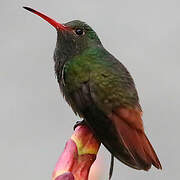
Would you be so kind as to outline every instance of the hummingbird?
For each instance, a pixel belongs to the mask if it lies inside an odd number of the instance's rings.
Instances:
[[[76,115],[78,115],[83,119],[81,123],[85,123],[92,131],[104,146],[109,150],[113,157],[115,157],[123,163],[132,168],[139,170],[149,170],[152,165],[158,169],[162,169],[161,164],[152,146],[145,133],[142,118],[143,113],[139,101],[138,95],[133,78],[123,64],[105,49],[96,33],[87,23],[77,20],[72,21],[62,24],[43,14],[29,7],[23,7],[27,10],[41,17],[53,26],[57,31],[57,40],[54,53],[55,71],[60,89],[65,99]],[[112,166],[110,175],[112,175]],[[113,159],[110,163],[113,164]]]

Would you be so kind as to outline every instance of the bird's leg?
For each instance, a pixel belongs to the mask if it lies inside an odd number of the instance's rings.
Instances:
[[[81,125],[85,125],[86,124],[84,119],[81,121],[77,121],[74,126],[73,129],[75,130],[77,126]]]
[[[114,163],[114,157],[111,153],[111,161],[109,173],[109,180],[111,179],[113,173]]]

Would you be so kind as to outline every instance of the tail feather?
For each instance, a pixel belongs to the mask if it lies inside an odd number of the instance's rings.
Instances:
[[[118,115],[114,113],[113,113],[111,117],[111,121],[112,119],[114,123],[117,131],[121,139],[121,141],[129,153],[135,161],[139,169],[143,169],[146,170],[150,169],[151,165],[153,164],[156,168],[160,169],[162,168],[157,156],[152,146],[146,136],[144,132],[144,130],[137,129],[133,127],[132,127],[122,118]]]
[[[86,123],[90,127],[97,137],[112,154],[115,157],[128,166],[138,170],[148,170],[153,164],[156,168],[161,169],[161,165],[155,152],[145,134],[141,117],[143,112],[139,109],[132,109],[120,108],[114,109],[111,114],[106,115],[100,110],[95,106],[92,105],[85,109],[83,113]]]
[[[162,169],[161,163],[160,162],[152,146],[150,142],[146,136],[145,133],[143,137],[144,139],[144,143],[145,141],[147,145],[145,149],[146,154],[149,158],[150,159],[151,159],[152,164],[158,169]]]

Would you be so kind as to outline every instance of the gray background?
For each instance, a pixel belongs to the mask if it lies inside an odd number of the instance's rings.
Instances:
[[[131,73],[135,80],[144,112],[144,123],[147,134],[158,154],[163,167],[163,171],[159,171],[153,168],[148,172],[138,171],[129,168],[116,160],[113,179],[132,180],[166,180],[171,179],[175,180],[180,179],[179,154],[180,150],[179,115],[179,98],[180,86],[179,81],[180,75],[179,71],[180,67],[180,0],[135,0],[103,1],[91,0],[87,1],[81,0],[55,0],[51,1],[37,0],[15,0],[11,1],[5,0],[1,0],[0,5],[0,173],[0,179],[7,180],[13,179],[16,180],[22,179],[27,180],[47,180],[51,178],[51,174],[58,158],[64,147],[66,140],[71,136],[74,123],[78,120],[61,96],[55,77],[53,67],[54,63],[52,58],[56,40],[56,32],[53,28],[38,17],[22,9],[21,6],[30,6],[43,12],[61,22],[66,22],[75,19],[83,20],[87,22],[95,29],[102,41],[105,47],[125,64]],[[102,172],[101,179],[107,179],[110,155],[102,145],[98,158]]]

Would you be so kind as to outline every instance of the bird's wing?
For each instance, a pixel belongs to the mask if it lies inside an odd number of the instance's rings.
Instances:
[[[119,159],[130,166],[134,166],[135,168],[140,169],[148,170],[152,164],[157,168],[161,168],[160,162],[154,150],[146,136],[144,131],[142,119],[142,112],[141,108],[139,104],[139,100],[135,86],[133,80],[131,76],[125,67],[117,60],[113,59],[113,63],[108,66],[101,66],[91,74],[89,83],[90,89],[90,93],[94,103],[98,109],[104,113],[107,118],[106,121],[107,125],[111,123],[112,128],[109,133],[108,130],[104,133],[108,133],[105,137],[110,136],[110,139],[106,143],[106,137],[104,141],[104,145]],[[97,126],[99,129],[103,127],[103,120],[102,124]],[[112,138],[117,138],[116,142],[111,141]],[[122,147],[124,154],[120,150]],[[97,117],[96,119],[98,122],[99,120]],[[93,121],[92,126],[95,124]],[[110,132],[114,130],[114,133]],[[116,146],[119,145],[119,148]],[[113,133],[114,137],[112,137]]]

